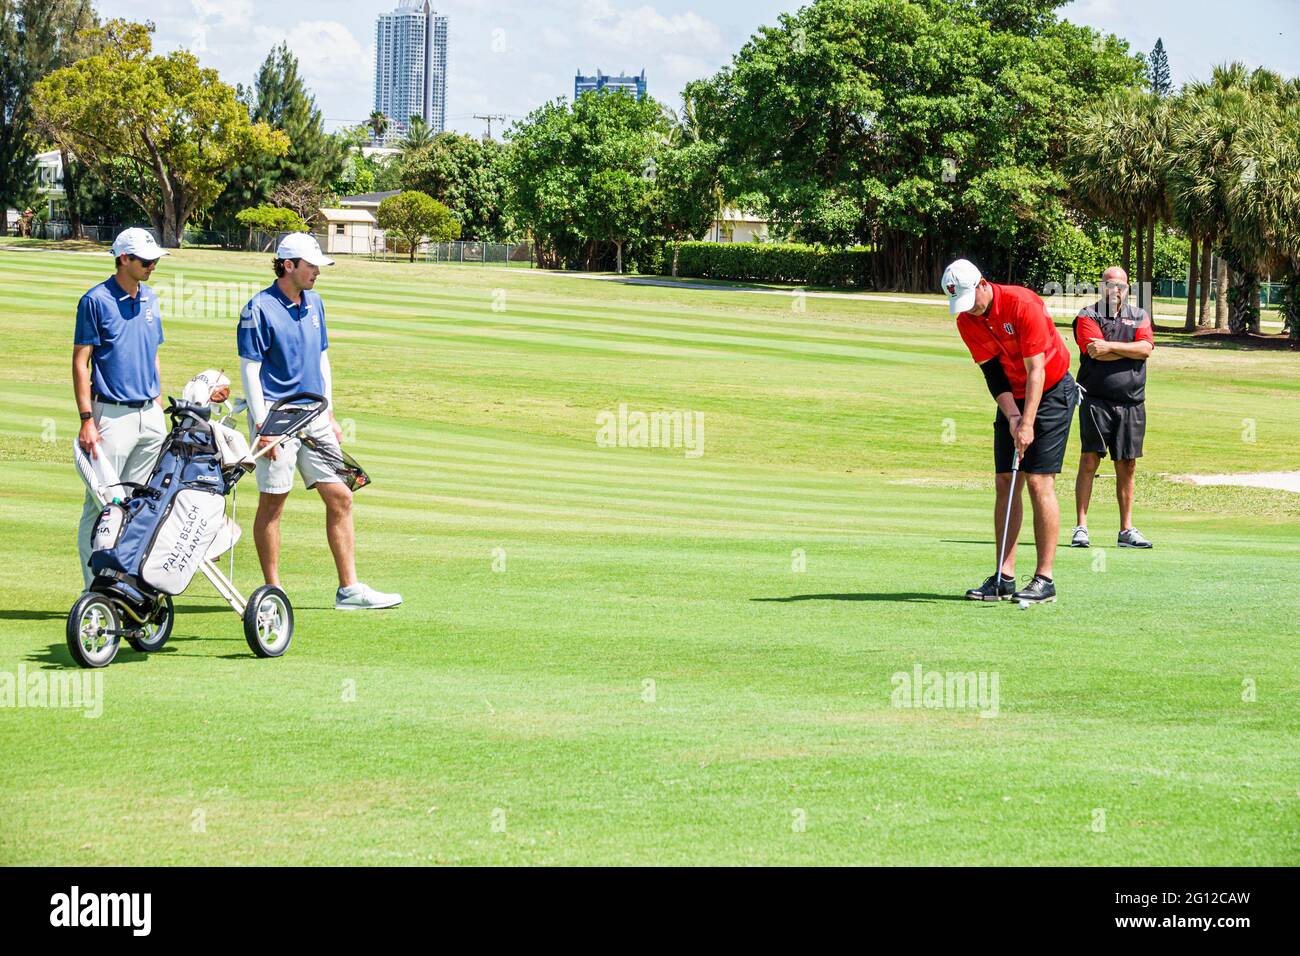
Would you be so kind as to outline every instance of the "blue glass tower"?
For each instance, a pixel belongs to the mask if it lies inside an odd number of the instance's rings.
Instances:
[[[644,68],[639,75],[623,75],[615,76],[603,74],[598,69],[594,76],[585,76],[579,71],[575,77],[574,90],[574,99],[585,92],[600,90],[625,90],[640,100],[646,95],[647,85]]]

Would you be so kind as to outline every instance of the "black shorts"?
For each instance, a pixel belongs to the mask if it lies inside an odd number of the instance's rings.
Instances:
[[[1035,437],[1020,461],[1020,471],[1029,474],[1057,474],[1061,472],[1074,409],[1077,402],[1078,388],[1071,374],[1067,374],[1043,394],[1034,423]],[[994,425],[994,456],[996,473],[1009,473],[1012,469],[1015,447],[1007,419],[999,408]],[[1023,411],[1024,399],[1016,399],[1017,406]]]
[[[1142,457],[1146,422],[1144,403],[1129,405],[1112,403],[1106,400],[1084,396],[1080,408],[1080,424],[1082,451],[1106,456],[1108,452],[1114,460],[1138,459]]]

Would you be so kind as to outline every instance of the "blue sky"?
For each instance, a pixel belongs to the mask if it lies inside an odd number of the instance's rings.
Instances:
[[[550,98],[571,95],[575,71],[636,72],[645,67],[651,94],[674,106],[685,82],[723,67],[756,28],[804,5],[798,0],[650,0],[442,0],[434,6],[449,16],[448,127],[478,134],[484,126],[472,114],[494,113],[517,119]],[[284,39],[299,56],[304,73],[331,128],[363,121],[373,107],[373,19],[396,6],[398,0],[317,0],[301,6],[268,0],[155,0],[148,15],[157,24],[156,49],[190,48],[231,83],[250,82],[271,46]],[[1137,49],[1149,51],[1158,35],[1165,40],[1175,83],[1207,75],[1214,64],[1234,59],[1300,76],[1300,0],[1239,0],[1231,5],[1202,0],[1076,0],[1062,9],[1067,18],[1123,36]],[[145,18],[138,1],[96,0],[102,17]]]

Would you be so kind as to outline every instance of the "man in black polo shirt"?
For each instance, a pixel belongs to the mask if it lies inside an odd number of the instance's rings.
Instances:
[[[1102,276],[1102,298],[1080,312],[1074,321],[1074,335],[1082,356],[1077,381],[1085,392],[1080,408],[1082,452],[1076,482],[1077,525],[1072,533],[1072,547],[1090,547],[1087,514],[1094,478],[1102,457],[1109,452],[1114,461],[1121,522],[1117,545],[1122,548],[1152,548],[1151,544],[1132,524],[1136,460],[1142,456],[1146,420],[1144,403],[1145,397],[1146,361],[1154,347],[1151,319],[1147,312],[1127,303],[1128,279],[1124,269],[1111,266]]]

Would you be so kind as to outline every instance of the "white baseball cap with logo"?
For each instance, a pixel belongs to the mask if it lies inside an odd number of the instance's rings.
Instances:
[[[165,250],[158,246],[152,234],[145,229],[138,227],[133,227],[124,230],[116,237],[111,248],[112,254],[115,258],[122,255],[133,255],[142,260],[153,261],[170,254]]]
[[[949,298],[950,314],[955,315],[967,311],[973,307],[975,302],[975,290],[983,278],[977,267],[967,259],[958,259],[950,264],[944,271],[942,285]]]
[[[309,233],[296,232],[286,234],[281,240],[277,247],[275,255],[277,259],[301,259],[317,267],[333,265],[334,261],[323,253],[316,238]]]

